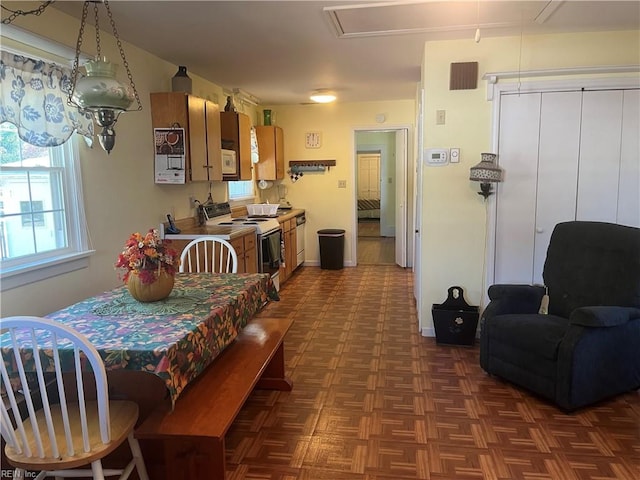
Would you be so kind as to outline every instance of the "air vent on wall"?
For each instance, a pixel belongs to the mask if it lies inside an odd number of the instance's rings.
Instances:
[[[450,90],[456,90],[475,89],[477,88],[478,68],[478,62],[463,62],[461,63],[451,63],[450,76]]]

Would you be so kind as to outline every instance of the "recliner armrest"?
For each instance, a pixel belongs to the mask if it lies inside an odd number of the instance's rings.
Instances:
[[[590,306],[588,307],[581,307],[574,310],[571,314],[569,319],[571,324],[589,327],[610,327],[620,325],[632,320],[636,319],[640,320],[640,309],[632,307],[608,306]]]
[[[546,291],[544,286],[505,284],[494,284],[488,288],[488,294],[491,301],[484,310],[482,317],[485,319],[498,315],[519,313],[524,314],[529,314],[538,313],[541,301]]]

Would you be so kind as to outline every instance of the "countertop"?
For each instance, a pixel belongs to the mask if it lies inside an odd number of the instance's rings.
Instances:
[[[170,234],[166,232],[167,224],[164,224],[165,234],[165,238],[172,240],[191,240],[201,236],[215,236],[227,240],[231,240],[255,232],[254,228],[250,227],[242,227],[210,226],[205,225],[199,226],[195,218],[180,219],[175,221],[176,226],[181,230],[179,234]]]
[[[284,211],[287,213],[285,213],[281,210],[278,211],[278,213],[277,220],[281,223],[290,219],[298,216],[305,213],[305,209],[297,209],[293,208],[289,210]]]
[[[170,234],[166,232],[167,224],[164,224],[164,230],[165,238],[176,240],[191,240],[199,236],[203,236],[207,235],[216,236],[224,239],[229,240],[252,233],[255,231],[252,227],[240,228],[236,227],[214,226],[199,226],[195,218],[183,218],[175,221],[176,226],[182,231],[178,234]],[[294,208],[285,212],[280,211],[277,220],[281,223],[305,213],[305,209],[296,209]]]

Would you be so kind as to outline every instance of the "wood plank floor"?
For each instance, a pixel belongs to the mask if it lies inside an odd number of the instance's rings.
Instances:
[[[640,393],[634,392],[569,415],[530,394],[485,374],[478,365],[478,347],[437,346],[433,339],[418,334],[411,272],[396,266],[361,266],[339,270],[322,270],[317,267],[301,267],[282,288],[280,301],[269,304],[263,314],[273,316],[291,316],[296,319],[285,340],[287,372],[295,384],[292,392],[257,391],[252,394],[227,435],[227,480],[385,480],[426,479],[635,480],[640,478]]]
[[[395,237],[380,237],[380,224],[379,220],[367,219],[369,220],[359,220],[358,227],[357,260],[358,265],[395,265]]]

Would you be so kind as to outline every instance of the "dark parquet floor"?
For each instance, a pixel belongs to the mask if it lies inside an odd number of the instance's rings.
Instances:
[[[303,267],[282,287],[281,301],[271,303],[261,315],[295,317],[295,323],[286,338],[285,351],[288,372],[295,386],[291,392],[254,391],[227,435],[227,480],[388,480],[423,479],[640,480],[640,392],[631,393],[572,414],[565,414],[552,405],[484,373],[478,365],[479,347],[441,346],[418,333],[411,272],[397,266],[366,266],[325,271],[317,267]]]

